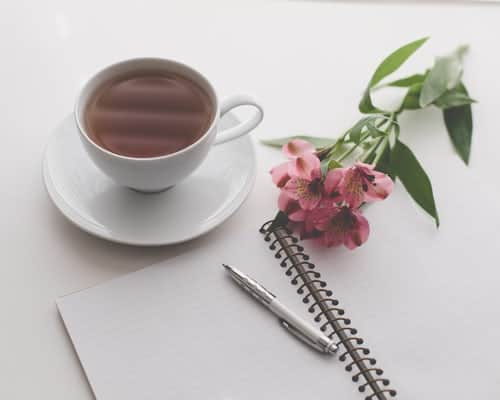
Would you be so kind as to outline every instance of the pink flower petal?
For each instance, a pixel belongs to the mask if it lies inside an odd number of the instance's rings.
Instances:
[[[325,205],[325,207],[317,208],[310,212],[310,219],[312,223],[316,229],[322,231],[326,231],[331,228],[331,219],[337,215],[340,211],[340,208],[336,206],[332,206],[331,203],[326,203],[324,202],[320,205]]]
[[[278,199],[278,208],[282,211],[286,213],[295,201],[296,204],[296,201],[290,198],[285,191],[281,190]]]
[[[299,139],[295,139],[282,146],[282,150],[286,157],[293,159],[307,153],[313,153],[315,150],[314,146],[310,143],[306,141]]]
[[[372,184],[368,185],[368,189],[365,195],[366,201],[373,201],[382,200],[388,197],[392,192],[394,185],[394,183],[390,177],[380,172],[376,171],[372,171],[372,174],[375,178]]]
[[[279,165],[271,169],[270,173],[271,173],[273,183],[275,183],[278,187],[282,187],[287,183],[290,178],[290,176],[288,173],[289,166],[289,162],[287,162]]]
[[[304,212],[305,216],[304,223],[305,231],[308,233],[310,233],[314,231],[315,230],[313,221],[311,218],[311,212]]]
[[[294,200],[297,200],[301,208],[305,210],[312,210],[318,205],[321,200],[321,191],[319,188],[317,192],[312,192],[310,186],[312,182],[308,180],[299,178],[291,178],[282,189],[286,194],[289,197]]]
[[[311,210],[318,206],[322,198],[323,184],[320,178],[321,176],[321,172],[319,168],[317,168],[307,172],[301,171],[301,175],[307,175],[307,178],[300,176],[291,175],[293,176],[285,185],[283,189],[289,197],[299,202],[301,208],[305,210]],[[300,163],[303,157],[299,157],[291,163]],[[317,157],[312,156],[319,162]]]
[[[311,239],[316,238],[322,235],[322,234],[318,232],[313,229],[308,229],[308,227],[304,222],[300,227],[299,232],[299,236],[301,240],[307,239]]]
[[[324,245],[329,246],[334,246],[342,244],[351,249],[358,247],[364,243],[367,239],[369,234],[369,223],[359,210],[346,207],[330,206],[325,207],[316,209],[310,212],[310,218],[313,219],[313,225],[318,231],[323,232],[322,240]]]
[[[299,199],[299,195],[298,194],[299,188],[301,188],[309,182],[306,180],[294,177],[289,180],[288,181],[282,189],[283,193],[284,191],[288,197],[294,200],[298,200]]]
[[[313,154],[305,154],[296,158],[289,163],[288,174],[293,177],[299,177],[299,178],[311,180],[315,174],[317,174],[320,169],[320,161],[318,157]]]
[[[335,232],[328,231],[323,233],[323,244],[327,246],[328,247],[337,246],[341,245],[344,241],[344,234]]]
[[[299,200],[300,207],[305,210],[312,210],[317,207],[321,200],[321,194],[319,194],[319,195],[307,197],[299,197],[298,202]]]
[[[305,218],[303,222],[300,226],[299,234],[301,239],[305,239],[316,238],[321,235],[317,230],[316,231],[310,217],[311,217],[312,212],[310,211],[304,211]]]
[[[345,173],[345,169],[341,168],[337,168],[329,171],[326,176],[324,184],[324,188],[325,196],[335,201],[340,201],[341,199],[340,188],[340,184]]]
[[[314,227],[318,230],[324,232],[328,230],[330,226],[330,222],[327,217],[323,219],[318,219],[314,220]]]
[[[301,209],[299,205],[297,205],[297,207],[290,211],[288,214],[289,219],[294,222],[302,222],[306,220],[306,217],[307,213],[305,210]]]
[[[344,240],[344,245],[351,250],[362,245],[368,238],[370,229],[369,228],[369,224],[366,218],[358,211],[353,210],[353,214],[356,218],[356,225],[353,229],[346,233]]]
[[[367,173],[371,173],[374,169],[374,165],[370,164],[363,163],[358,161],[358,162],[355,163],[355,167],[360,169],[364,172]]]
[[[313,169],[311,173],[311,180],[315,180],[316,179],[321,180],[321,178],[322,176],[320,167]]]
[[[297,222],[301,222],[305,220],[306,216],[306,211],[302,210],[298,202],[290,197],[284,190],[281,190],[278,199],[278,208],[282,211],[286,213],[291,221]]]
[[[340,185],[340,190],[343,198],[350,207],[355,208],[359,207],[364,201],[365,193],[363,190],[363,181],[361,173],[357,171],[356,167],[351,167],[346,170]]]

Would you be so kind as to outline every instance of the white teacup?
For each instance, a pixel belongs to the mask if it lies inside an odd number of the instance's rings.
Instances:
[[[178,183],[191,174],[203,161],[207,155],[212,145],[218,145],[234,139],[246,134],[256,127],[261,121],[263,117],[263,108],[248,95],[235,95],[221,101],[211,83],[200,73],[188,66],[172,60],[153,58],[136,58],[114,64],[100,71],[89,80],[82,89],[75,105],[74,114],[81,140],[90,157],[98,168],[118,184],[143,192],[156,192],[164,190]],[[148,70],[169,72],[179,74],[197,83],[209,96],[212,103],[213,119],[207,131],[194,143],[174,153],[150,158],[134,158],[113,153],[95,143],[89,136],[86,130],[84,114],[89,100],[97,88],[118,76],[131,73],[137,70],[143,72]],[[248,119],[229,129],[218,131],[217,127],[220,117],[232,109],[244,105],[254,106],[256,110]]]

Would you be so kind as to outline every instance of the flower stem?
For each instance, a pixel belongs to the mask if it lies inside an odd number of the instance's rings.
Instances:
[[[359,142],[354,145],[347,151],[337,160],[339,163],[345,159],[347,157],[369,136],[369,134],[365,134],[359,141]]]
[[[373,164],[376,166],[380,160],[384,153],[387,146],[389,142],[389,137],[387,136],[385,137],[384,137],[380,145],[380,150],[373,161]]]
[[[335,151],[337,146],[342,143],[349,132],[349,130],[348,130],[342,134],[335,142],[335,143],[327,147],[325,147],[318,151],[317,155],[321,161],[322,160],[330,157],[333,152]]]
[[[351,131],[347,130],[339,137],[332,147],[332,151],[331,149],[330,153],[334,150],[336,146],[344,142],[345,137],[349,134],[349,132]]]
[[[377,149],[381,143],[383,141],[384,137],[380,137],[371,148],[368,149],[358,160],[364,163],[372,156]]]
[[[327,159],[331,158],[338,145],[344,142],[345,137],[351,133],[351,129],[348,129],[343,135],[338,138],[334,144],[329,147],[322,149],[318,154],[319,160]],[[391,129],[394,123],[396,114],[392,113],[390,114],[384,114],[384,119],[376,124],[376,128],[380,128],[386,124],[388,124],[385,132],[389,135]],[[354,144],[352,147],[339,157],[336,161],[340,163],[342,161],[354,152],[354,150],[358,148],[360,144],[366,140],[370,135],[367,131],[365,135],[360,138],[359,142]],[[364,160],[371,156],[381,143],[383,138],[380,138],[377,142],[370,150],[371,151],[360,158]]]

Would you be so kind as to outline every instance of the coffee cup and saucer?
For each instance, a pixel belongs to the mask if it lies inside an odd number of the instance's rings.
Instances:
[[[73,113],[67,116],[55,130],[47,146],[43,164],[43,176],[50,198],[66,218],[88,233],[112,241],[131,245],[154,246],[180,243],[204,234],[222,223],[238,209],[251,191],[255,179],[256,167],[255,153],[251,139],[246,135],[260,123],[263,117],[262,107],[248,95],[238,95],[220,100],[213,86],[203,75],[192,68],[176,61],[156,58],[137,58],[114,64],[100,71],[85,84],[78,97]],[[240,106],[253,106],[253,113],[241,122],[230,110]]]

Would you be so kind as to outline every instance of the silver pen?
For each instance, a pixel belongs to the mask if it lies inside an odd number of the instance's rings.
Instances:
[[[272,293],[256,281],[238,270],[223,263],[224,267],[237,284],[277,316],[282,326],[295,336],[318,351],[328,354],[332,354],[336,352],[338,348],[334,341],[320,331],[304,321],[281,303]]]

